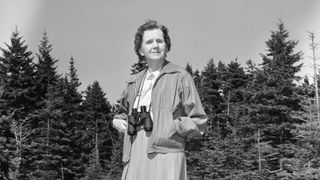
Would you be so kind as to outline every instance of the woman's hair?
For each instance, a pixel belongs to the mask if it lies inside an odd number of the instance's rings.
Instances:
[[[163,33],[164,39],[168,53],[170,51],[171,45],[170,37],[169,36],[167,27],[166,27],[163,25],[158,25],[156,20],[149,20],[139,27],[135,35],[134,44],[134,48],[135,52],[139,58],[139,60],[144,60],[144,57],[140,55],[139,51],[141,47],[143,39],[144,32],[147,30],[160,29]]]

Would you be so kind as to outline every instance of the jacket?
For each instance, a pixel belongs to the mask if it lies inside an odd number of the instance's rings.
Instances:
[[[151,104],[153,116],[153,129],[148,142],[148,147],[146,153],[166,153],[183,152],[185,145],[184,141],[187,136],[192,137],[201,136],[206,129],[207,117],[204,111],[197,91],[191,76],[186,70],[170,62],[165,61],[160,73],[153,86],[151,98]],[[141,83],[146,73],[146,69],[134,75],[133,75],[127,83],[125,90],[123,92],[119,101],[122,112],[115,117],[127,120],[127,115],[130,114]],[[135,139],[126,133],[125,132],[123,148],[123,162],[127,162],[130,158],[131,144]]]

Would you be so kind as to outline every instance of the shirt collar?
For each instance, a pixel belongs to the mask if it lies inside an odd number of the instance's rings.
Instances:
[[[166,60],[165,61],[163,67],[160,71],[159,76],[163,74],[170,73],[174,73],[179,71],[177,67],[177,66],[170,62]],[[145,76],[143,75],[146,75],[148,69],[147,68],[143,70],[138,73],[133,75],[127,82],[127,83],[131,83],[136,82],[140,80]]]

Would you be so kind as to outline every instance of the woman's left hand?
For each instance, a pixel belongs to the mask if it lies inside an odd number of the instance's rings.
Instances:
[[[120,132],[125,133],[127,129],[127,124],[125,120],[121,119],[113,119],[112,123],[115,128]]]

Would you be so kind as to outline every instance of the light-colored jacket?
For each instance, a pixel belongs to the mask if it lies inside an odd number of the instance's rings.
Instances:
[[[153,153],[155,152],[162,153],[184,152],[185,143],[184,140],[186,136],[201,136],[206,129],[207,117],[204,111],[197,91],[192,78],[190,74],[184,69],[167,61],[166,60],[159,76],[154,83],[151,98],[151,104],[153,116],[153,129],[148,142],[148,147],[146,153]],[[119,118],[127,120],[127,114],[130,114],[141,83],[147,71],[145,70],[132,76],[121,96],[120,102],[121,108],[123,113],[116,115],[116,118]],[[125,134],[123,148],[123,161],[127,162],[130,158],[131,143],[135,139],[126,133]]]

